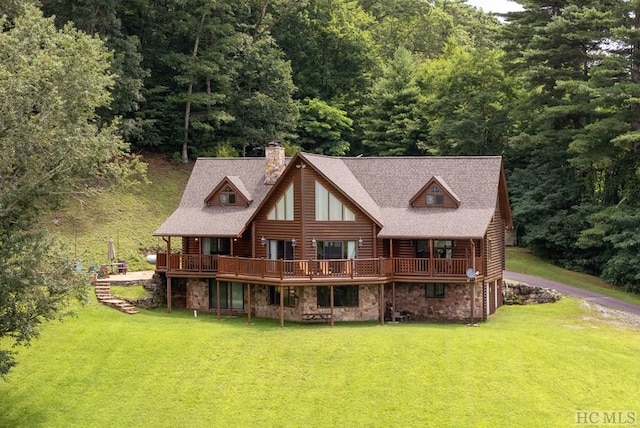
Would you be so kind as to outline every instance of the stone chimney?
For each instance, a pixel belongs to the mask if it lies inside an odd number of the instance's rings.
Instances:
[[[285,150],[281,145],[279,141],[271,141],[265,149],[266,166],[265,173],[265,185],[273,185],[285,169]]]

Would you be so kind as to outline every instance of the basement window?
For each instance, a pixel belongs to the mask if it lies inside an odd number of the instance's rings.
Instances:
[[[296,296],[294,287],[282,287],[284,290],[283,299],[283,303],[285,307],[295,307],[295,298]],[[273,305],[280,306],[280,301],[281,287],[277,286],[269,286],[269,305]]]
[[[445,284],[441,283],[426,283],[425,286],[425,298],[445,298]]]
[[[357,286],[333,286],[334,307],[359,307],[359,293],[358,295],[359,287]],[[317,307],[330,307],[330,287],[326,286],[317,286]]]

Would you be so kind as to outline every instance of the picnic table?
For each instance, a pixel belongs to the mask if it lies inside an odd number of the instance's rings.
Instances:
[[[331,313],[303,313],[302,317],[304,321],[322,321],[327,322],[331,321],[332,316]]]

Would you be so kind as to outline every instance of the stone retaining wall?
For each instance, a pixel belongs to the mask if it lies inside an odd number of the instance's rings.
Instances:
[[[520,305],[530,304],[549,303],[555,302],[561,299],[562,295],[558,291],[553,289],[529,285],[529,284],[505,280],[503,289],[504,303],[511,305],[517,304]]]

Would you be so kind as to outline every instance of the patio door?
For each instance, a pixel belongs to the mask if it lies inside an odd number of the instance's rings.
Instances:
[[[244,308],[244,285],[241,283],[221,281],[220,284],[220,309],[230,309],[234,311],[242,311]],[[217,309],[218,306],[216,281],[212,279],[209,282],[209,293],[210,309]]]

